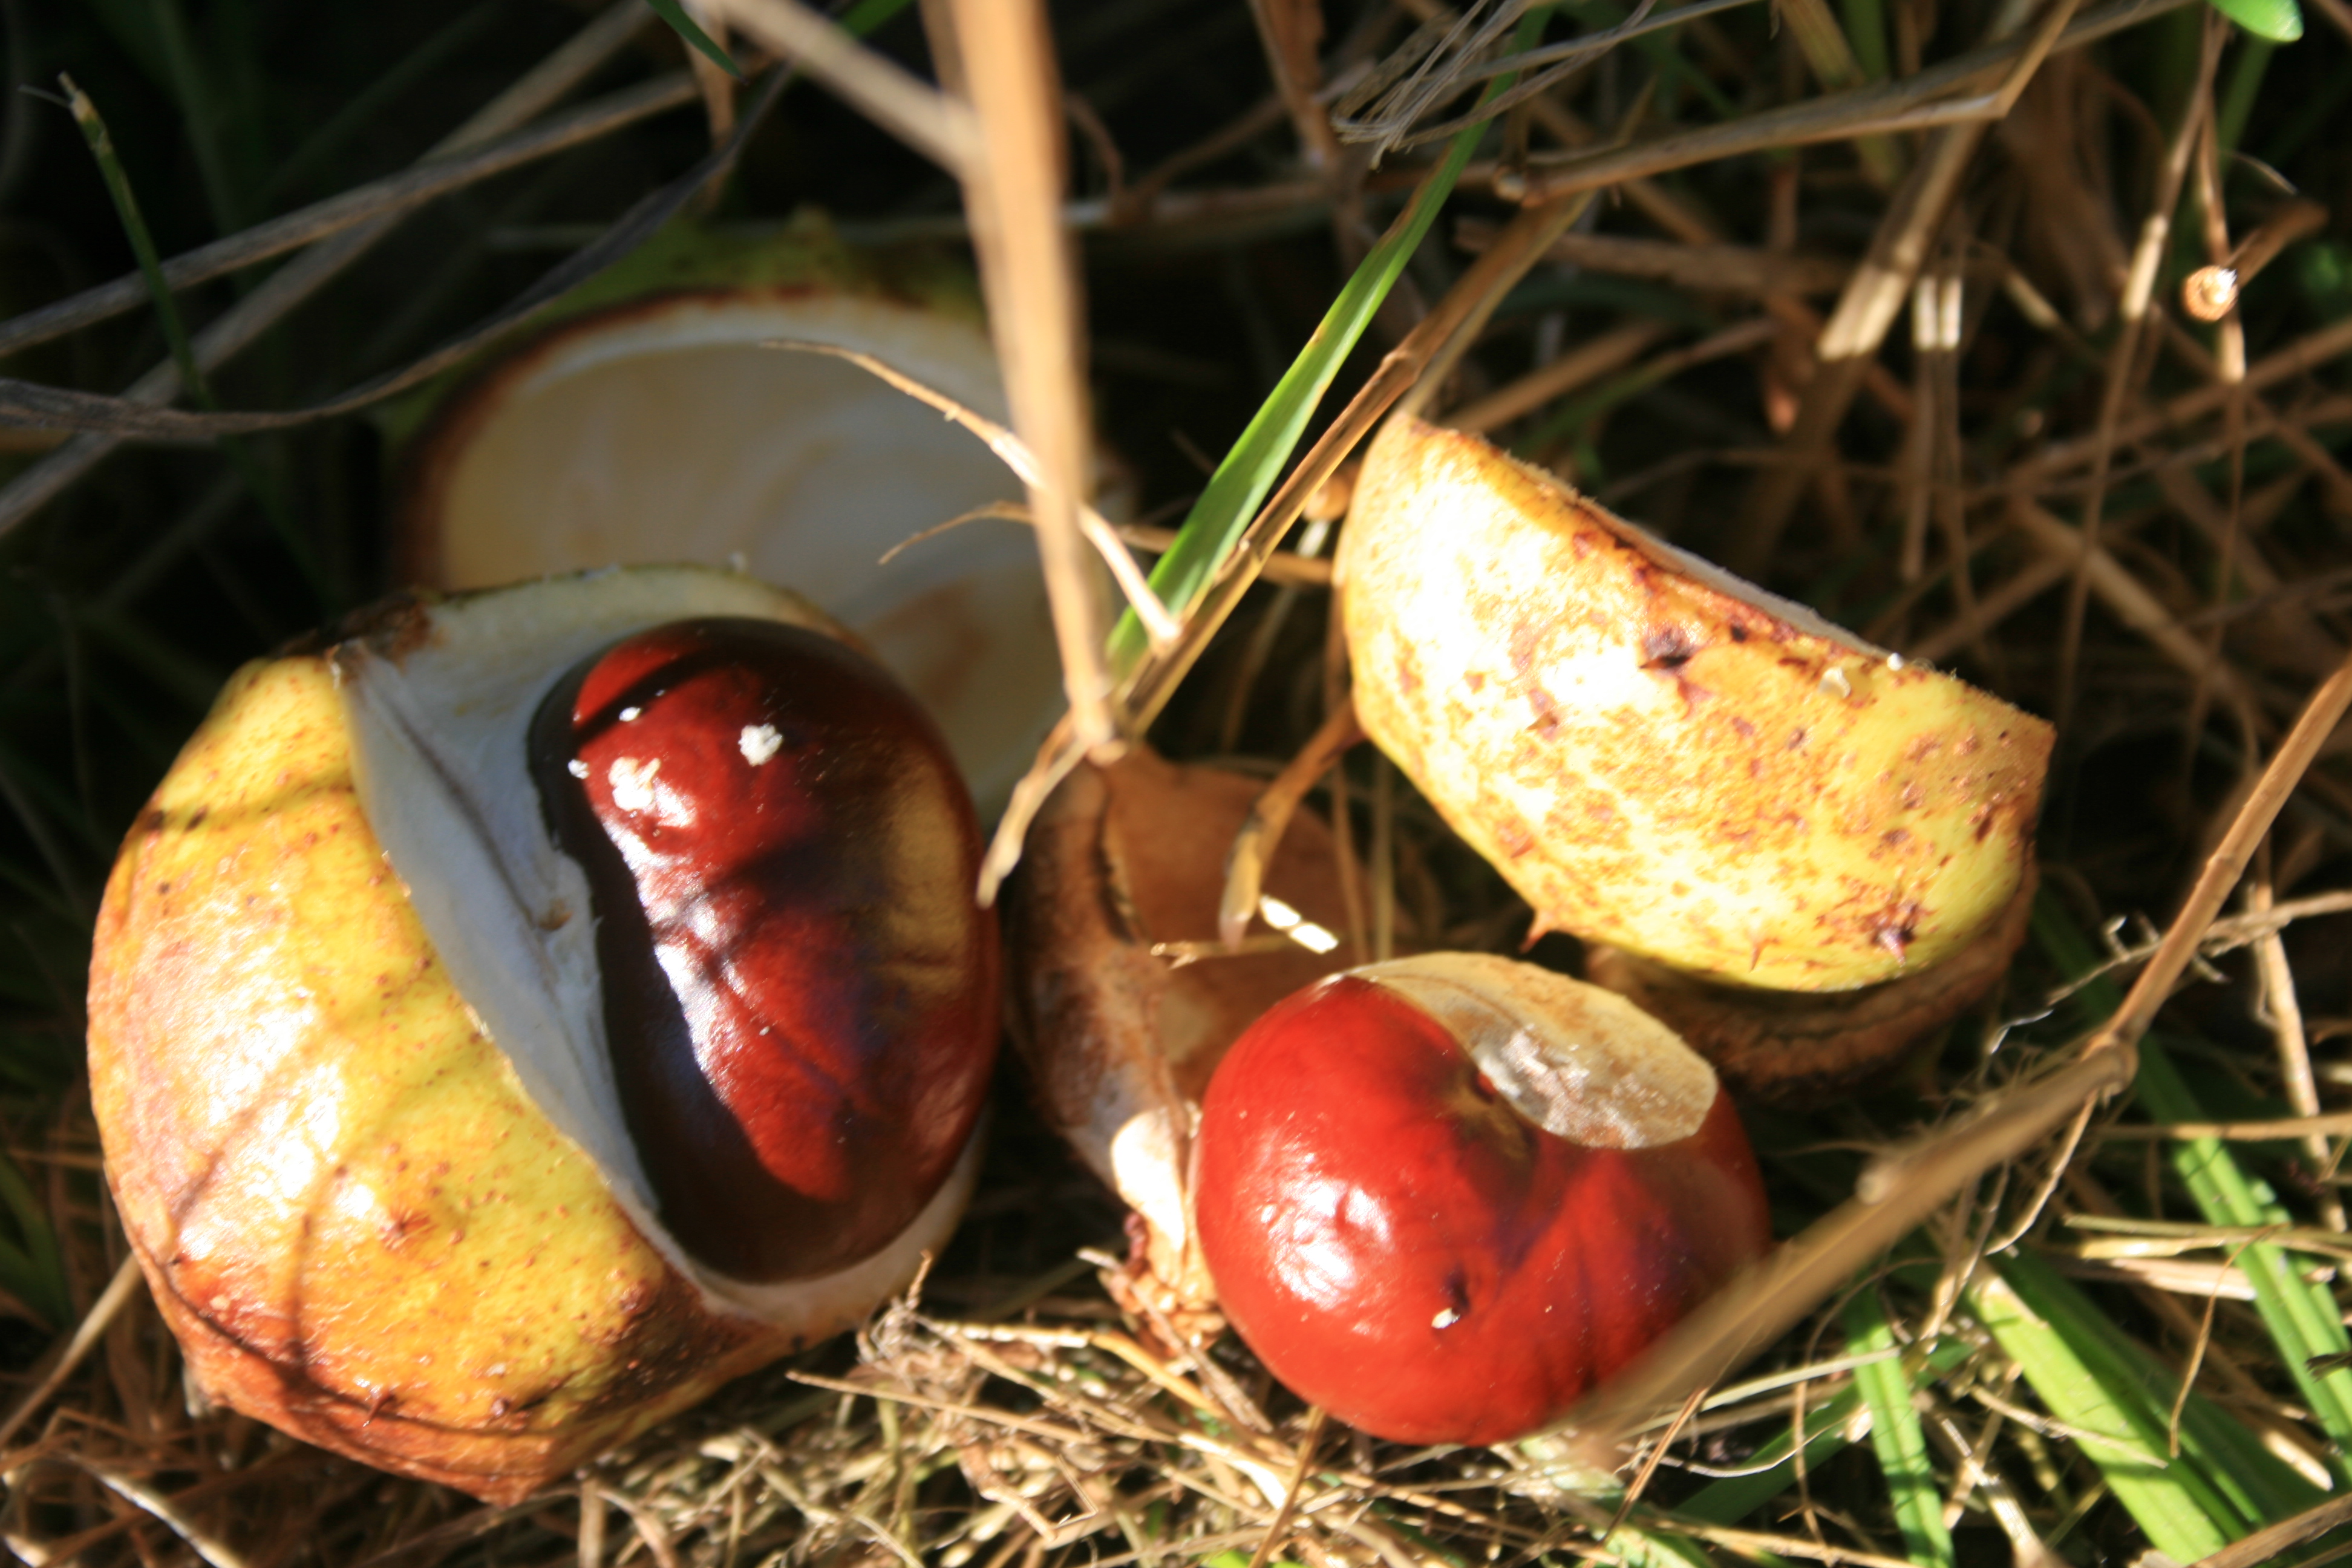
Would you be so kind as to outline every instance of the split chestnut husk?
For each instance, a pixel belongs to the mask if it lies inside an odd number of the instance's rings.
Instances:
[[[330,638],[238,670],[135,825],[110,879],[96,932],[89,994],[91,1092],[125,1233],[200,1385],[218,1401],[365,1462],[511,1502],[748,1370],[856,1322],[944,1241],[968,1194],[998,1026],[995,932],[970,899],[980,844],[968,795],[920,709],[803,601],[729,573],[672,568],[592,574],[456,599],[396,601]]]
[[[1397,416],[1375,437],[1360,477],[1335,564],[1360,722],[1443,816],[1533,907],[1537,930],[1560,930],[1726,991],[1832,994],[1914,981],[1955,962],[1997,976],[2016,942],[2009,918],[2033,873],[2032,833],[2053,737],[2048,724],[1955,679],[1870,645],[1652,536],[1475,437]],[[1878,1029],[1874,1048],[1900,1052],[1912,1036]]]

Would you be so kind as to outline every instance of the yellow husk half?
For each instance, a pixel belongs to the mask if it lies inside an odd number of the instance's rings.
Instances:
[[[2010,901],[2024,873],[2052,736],[2049,725],[1958,680],[1868,645],[1646,534],[1476,437],[1398,416],[1370,448],[1337,561],[1360,721],[1444,816],[1534,906],[1538,928],[1565,930],[1731,984],[1832,992],[1880,983],[1940,962],[1983,931]]]

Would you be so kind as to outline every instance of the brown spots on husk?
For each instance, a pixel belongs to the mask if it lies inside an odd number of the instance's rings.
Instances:
[[[1692,658],[1698,649],[1695,640],[1681,626],[1666,625],[1653,627],[1643,633],[1641,643],[1643,668],[1667,673],[1676,672]]]
[[[1497,807],[1490,826],[1496,843],[1507,857],[1515,860],[1528,855],[1537,847],[1538,839],[1524,820],[1507,807]]]
[[[1424,683],[1419,662],[1410,647],[1400,646],[1395,658],[1394,670],[1398,689],[1409,695],[1418,692]]]
[[[1453,828],[1489,860],[1549,924],[1675,963],[1789,989],[1842,991],[1945,961],[1994,918],[2013,890],[2049,738],[2038,722],[1947,677],[1874,650],[1668,549],[1475,437],[1397,418],[1373,442],[1340,548],[1341,604],[1363,724]],[[1580,830],[1595,795],[1651,864],[1623,865],[1616,831],[1602,844]],[[1860,913],[1910,900],[1923,907],[1919,921],[1865,921]],[[2023,814],[1977,815],[1993,801],[2022,803]],[[1404,648],[1420,684],[1397,679]]]

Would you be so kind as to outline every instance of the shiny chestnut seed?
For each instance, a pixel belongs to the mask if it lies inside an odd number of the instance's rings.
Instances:
[[[939,1188],[965,1145],[983,1100],[998,1039],[999,954],[993,918],[972,901],[981,843],[971,803],[937,729],[885,672],[832,637],[779,622],[721,618],[673,623],[627,638],[582,662],[550,692],[530,726],[531,767],[555,840],[585,868],[592,891],[607,1038],[625,1121],[667,1226],[704,1264],[747,1281],[823,1276],[873,1254],[904,1228]]]
[[[1296,994],[1270,1011],[1236,1043],[1210,1084],[1199,1135],[1199,1238],[1229,1319],[1266,1366],[1296,1393],[1363,1431],[1403,1443],[1496,1444],[1548,1426],[1769,1246],[1769,1223],[1759,1173],[1741,1125],[1703,1059],[1622,998],[1549,973],[1486,955],[1435,954],[1360,968]]]

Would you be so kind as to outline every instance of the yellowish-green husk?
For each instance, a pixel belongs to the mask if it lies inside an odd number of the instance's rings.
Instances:
[[[1870,646],[1648,535],[1478,438],[1400,416],[1376,437],[1359,480],[1336,564],[1359,712],[1365,728],[1447,819],[1533,905],[1537,921],[1729,984],[1834,992],[1882,983],[1939,963],[1991,926],[2024,878],[2051,736],[2048,724],[1951,677]]]

